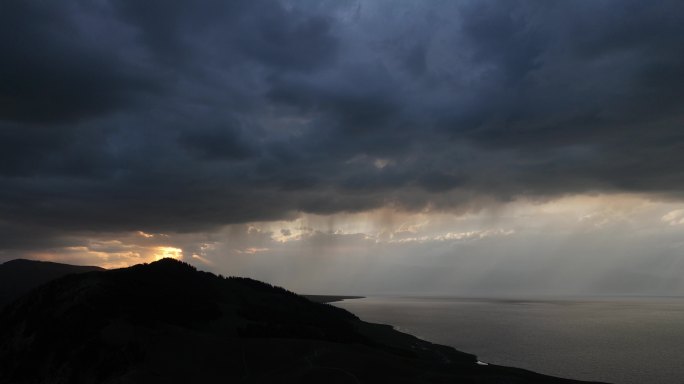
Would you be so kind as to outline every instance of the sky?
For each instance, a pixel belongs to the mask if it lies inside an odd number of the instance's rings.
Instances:
[[[0,5],[0,261],[23,258],[118,268],[171,256],[216,273],[255,277],[303,293],[482,295],[684,294],[684,3],[676,0],[633,1],[305,0],[166,1],[108,0],[5,0]]]

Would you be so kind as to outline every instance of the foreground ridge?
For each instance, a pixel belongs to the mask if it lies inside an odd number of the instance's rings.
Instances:
[[[345,310],[326,304],[316,303],[285,289],[247,278],[217,276],[173,259],[164,259],[157,262],[122,269],[71,274],[44,285],[4,308],[0,316],[0,383],[173,383],[230,381],[256,383],[315,383],[323,381],[337,383],[374,383],[379,382],[419,383],[580,383],[576,381],[550,377],[515,368],[479,365],[475,356],[421,340],[394,330],[389,326],[364,322]]]

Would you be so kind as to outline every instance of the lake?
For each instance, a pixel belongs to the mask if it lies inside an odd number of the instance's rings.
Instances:
[[[484,362],[523,368],[551,375],[584,380],[604,381],[619,384],[640,384],[645,383],[684,384],[684,298],[607,298],[548,300],[534,300],[404,297],[370,297],[332,303],[359,316],[362,320],[393,325],[399,330],[436,343],[452,346],[459,350],[475,354]]]

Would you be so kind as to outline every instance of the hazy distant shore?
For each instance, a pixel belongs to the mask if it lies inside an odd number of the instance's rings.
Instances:
[[[369,296],[362,300],[351,300],[332,304],[355,314],[364,321],[391,325],[397,329],[433,343],[450,346],[475,355],[481,360],[491,364],[517,367],[557,377],[625,384],[659,383],[664,384],[681,384],[684,370],[681,364],[681,346],[684,341],[680,326],[684,320],[684,299],[677,297],[637,297],[633,296],[572,298],[564,297],[554,300],[550,298],[494,298]]]
[[[363,296],[352,296],[330,295],[301,295],[314,302],[321,303],[328,303],[337,302],[348,299],[357,299],[366,298]]]

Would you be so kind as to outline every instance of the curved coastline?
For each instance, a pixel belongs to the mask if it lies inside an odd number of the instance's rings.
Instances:
[[[477,366],[496,368],[494,369],[499,369],[503,372],[525,372],[531,376],[546,377],[552,382],[579,383],[610,384],[609,382],[601,381],[593,381],[570,379],[558,376],[550,375],[523,368],[519,368],[511,366],[493,364],[480,360],[477,355],[459,350],[450,346],[446,346],[455,350],[460,353],[472,355],[475,357]],[[315,302],[329,304],[336,303],[347,300],[365,299],[369,297],[364,296],[326,295],[303,295],[308,299]],[[430,342],[418,336],[390,324],[379,322],[381,323],[373,323],[376,325],[390,328],[396,332],[407,335],[438,347],[447,345]]]

